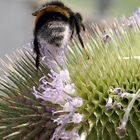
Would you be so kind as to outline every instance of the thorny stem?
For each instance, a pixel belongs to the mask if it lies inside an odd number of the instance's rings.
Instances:
[[[129,103],[124,115],[122,120],[121,123],[121,124],[118,128],[119,133],[120,133],[125,132],[125,130],[128,120],[129,115],[134,103],[135,103],[136,99],[140,96],[140,88],[137,92],[132,98],[131,102]],[[120,131],[121,131],[122,132],[120,132]]]

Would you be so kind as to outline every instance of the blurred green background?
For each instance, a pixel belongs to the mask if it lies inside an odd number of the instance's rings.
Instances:
[[[0,50],[1,48],[0,54],[0,58],[3,58],[6,53],[10,54],[13,51],[17,48],[21,47],[25,44],[31,41],[32,39],[33,24],[34,18],[31,14],[36,7],[42,3],[43,3],[47,0],[0,0],[0,15],[1,19],[0,24]],[[64,2],[73,9],[77,11],[80,11],[84,17],[85,20],[94,20],[98,19],[111,18],[115,16],[119,17],[123,15],[130,16],[140,5],[140,0],[61,0]]]
[[[136,10],[136,8],[140,6],[140,0],[68,0],[70,1],[66,0],[63,0],[63,1],[72,5],[73,4],[81,8],[83,11],[86,10],[85,12],[92,12],[90,11],[97,13],[95,12],[100,12],[101,8],[105,8],[105,10],[109,11],[108,15],[109,14],[113,16],[119,16],[123,14],[127,15],[131,15],[132,12]]]

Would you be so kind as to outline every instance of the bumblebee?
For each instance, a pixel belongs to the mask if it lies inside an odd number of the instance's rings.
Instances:
[[[54,1],[46,3],[42,6],[31,15],[36,16],[34,24],[35,25],[34,30],[34,34],[33,32],[34,38],[33,43],[34,47],[34,51],[36,54],[36,66],[38,70],[40,58],[40,50],[42,43],[51,45],[54,47],[61,47],[67,45],[68,41],[73,38],[74,33],[76,33],[80,42],[82,47],[84,48],[84,44],[80,35],[81,30],[85,31],[85,27],[83,23],[83,19],[80,13],[76,12],[74,12],[69,8],[59,1]]]

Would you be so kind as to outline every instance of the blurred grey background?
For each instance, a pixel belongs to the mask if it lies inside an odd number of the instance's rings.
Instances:
[[[34,17],[30,14],[32,14],[34,8],[48,0],[0,0],[0,58],[3,58],[5,54],[9,54],[17,48],[21,48],[25,44],[31,41],[32,37],[33,25]],[[140,3],[140,0],[61,0],[63,1],[73,9],[80,11],[85,18],[85,20],[100,19],[116,16],[119,17],[123,14],[128,16],[139,7]]]
[[[32,26],[33,21],[32,14],[31,16],[32,10],[31,1],[29,0],[0,0],[0,58],[3,58],[5,54],[9,54],[14,50],[17,48],[22,47],[25,43],[29,42],[32,38],[32,32],[33,24]]]

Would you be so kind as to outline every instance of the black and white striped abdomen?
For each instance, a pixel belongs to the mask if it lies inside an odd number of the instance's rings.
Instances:
[[[38,33],[38,38],[40,43],[43,42],[41,43],[45,43],[58,47],[62,47],[60,46],[65,45],[67,44],[70,37],[70,33],[71,35],[69,24],[63,21],[49,21],[44,25],[42,26]]]

